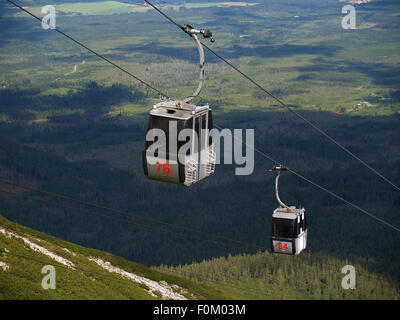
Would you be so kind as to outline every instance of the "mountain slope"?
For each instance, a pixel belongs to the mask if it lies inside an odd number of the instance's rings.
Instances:
[[[11,222],[0,216],[0,299],[175,299],[179,300],[188,299],[400,299],[400,293],[396,275],[381,274],[367,270],[362,262],[356,263],[344,261],[318,253],[306,252],[299,256],[294,257],[279,255],[272,255],[266,252],[251,255],[245,254],[218,258],[176,267],[164,266],[150,268],[98,250],[90,249],[52,237]],[[347,264],[354,265],[356,272],[356,290],[344,290],[341,285],[344,276],[341,272],[342,267]],[[47,265],[55,266],[56,275],[56,289],[43,289],[41,283],[47,273],[42,274],[42,268]],[[373,265],[373,261],[365,261],[365,265]]]
[[[0,216],[0,299],[161,299],[172,299],[176,300],[193,299],[224,299],[232,297],[212,288],[180,277],[168,275],[149,268],[143,265],[134,263],[105,252],[85,248],[30,229],[11,222]],[[56,277],[56,289],[42,289],[42,279],[50,273],[42,273],[42,268],[47,265],[55,267]]]

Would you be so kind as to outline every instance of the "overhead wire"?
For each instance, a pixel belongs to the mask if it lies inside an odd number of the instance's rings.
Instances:
[[[345,199],[339,195],[335,193],[320,185],[290,168],[286,166],[287,170],[303,180],[318,188],[323,191],[336,198],[342,201],[348,205],[354,208],[376,220],[388,226],[396,231],[400,232],[400,229],[397,227],[380,218],[364,209]],[[272,162],[278,165],[282,165],[283,163],[276,160],[268,155],[264,152],[247,143],[236,137],[233,138],[240,141],[243,144],[253,149],[253,150]],[[222,128],[216,125],[217,128],[221,129]]]
[[[400,191],[400,188],[369,165],[318,127],[298,113],[278,98],[269,92],[257,82],[234,66],[228,61],[205,44],[203,42],[202,45],[221,60],[243,76],[252,83],[295,115],[304,121],[328,139],[387,182]],[[151,89],[159,93],[162,97],[169,98],[166,94],[116,64],[72,37],[58,29],[53,29],[69,39],[120,70]],[[321,186],[300,174],[289,168],[288,170],[300,178],[327,193],[333,196],[365,214],[390,227],[399,232],[400,229],[388,223],[382,219],[374,215],[325,188]],[[35,200],[61,207],[88,213],[90,211],[84,209],[67,206],[62,204],[11,192],[7,190],[0,190],[0,192],[21,196],[28,199]],[[183,235],[178,233],[160,228],[139,224],[132,221],[124,220],[97,213],[91,212],[89,213],[101,216],[147,228],[156,229],[159,231]],[[184,28],[159,9],[148,0],[143,0],[147,3],[161,14],[167,19],[181,29],[184,30]],[[78,203],[89,205],[123,214],[127,214],[121,211],[75,199]],[[197,230],[188,228],[166,223],[162,221],[153,219],[148,219],[155,222],[208,235],[211,235]],[[40,21],[41,19],[24,8],[10,0],[6,0],[23,11]],[[253,147],[254,150],[276,164],[282,164],[267,155],[263,152]],[[222,239],[239,243],[246,244],[246,243],[216,235],[212,235]],[[216,241],[199,238],[196,240],[218,243]],[[58,195],[57,196],[71,201],[74,198]],[[257,245],[247,243],[247,245],[256,246],[260,248],[267,249]],[[43,192],[49,195],[56,196],[54,193]],[[223,245],[233,247],[224,243]],[[13,184],[9,180],[8,184]]]
[[[383,223],[397,231],[400,231],[400,229],[388,223],[382,219],[377,217],[372,214],[339,196],[333,192],[328,190],[325,188],[297,173],[290,169],[290,173],[291,172],[313,185],[337,198],[356,209]],[[270,93],[255,81],[251,78],[232,65],[232,64],[206,45],[207,44],[202,43],[202,45],[208,49],[219,58],[237,71],[258,87],[264,91],[270,96],[278,101],[282,104],[289,108],[294,114],[298,115],[298,113],[291,108],[285,104],[279,99]],[[117,67],[118,69],[123,70],[122,68],[117,65],[106,58],[102,56],[86,46],[58,29],[53,29],[56,31],[70,39],[79,45],[93,53],[97,56]],[[182,26],[174,21],[174,20],[164,13],[149,1],[145,0],[145,1],[171,22],[177,26],[181,29],[184,30]],[[144,81],[130,73],[131,72],[123,71],[125,72],[133,77],[150,88],[168,98],[168,96],[163,94],[161,91],[148,84]],[[24,8],[15,3],[11,0],[6,0],[22,10],[38,20],[41,21],[41,19]],[[263,152],[253,147],[254,150],[275,163],[280,164],[268,156]],[[317,127],[310,122],[310,123],[315,129],[320,130],[322,134],[325,134],[322,130]],[[309,122],[309,121],[300,115],[304,121]],[[327,134],[326,134],[332,141],[336,141]]]
[[[262,86],[260,84],[244,73],[227,60],[204,43],[201,42],[202,45],[218,58],[228,65],[272,98],[285,107],[292,113],[301,119],[328,139],[361,163],[380,177],[399,191],[400,191],[400,188],[369,165],[345,147],[313,123],[301,115],[277,97],[268,91]],[[400,229],[354,204],[333,192],[323,187],[291,169],[289,171],[293,173],[300,178],[306,181],[316,187],[326,192],[349,205],[367,215],[388,226],[395,230],[400,232]],[[185,28],[163,12],[148,0],[144,1],[155,9],[167,19],[186,33]],[[281,164],[267,155],[263,152],[255,148],[252,148],[257,152],[277,164]]]
[[[246,250],[256,250],[254,249],[244,248],[225,243],[219,241],[201,238],[190,235],[180,233],[162,228],[159,227],[146,225],[129,220],[126,220],[92,211],[63,204],[51,201],[46,200],[39,198],[7,190],[0,189],[0,193],[7,194],[27,199],[32,200],[51,205],[63,208],[82,212],[87,214],[94,215],[109,219],[127,224],[131,224],[137,226],[162,232],[173,234],[178,236],[206,242],[233,248],[241,251]],[[264,248],[265,250],[268,248]]]
[[[342,150],[365,166],[367,168],[400,192],[400,187],[398,186],[360,158],[323,130],[314,124],[296,111],[291,107],[285,103],[280,99],[271,93],[260,84],[249,76],[244,73],[206,44],[202,42],[201,43],[203,46],[218,58],[244,77],[281,105],[289,110],[293,114],[299,118],[310,126],[315,130],[328,139]],[[167,19],[175,25],[186,33],[185,29],[179,24],[149,1],[149,0],[144,1],[149,4]]]
[[[186,231],[200,234],[204,235],[239,244],[247,246],[251,246],[256,247],[260,249],[268,249],[265,247],[261,246],[218,235],[198,230],[191,228],[170,223],[161,220],[143,216],[135,213],[128,212],[98,204],[86,201],[81,200],[71,197],[55,193],[45,191],[40,189],[25,185],[16,183],[12,181],[6,180],[0,178],[0,183],[6,184],[15,187],[39,193],[61,199],[92,207],[94,208],[106,210],[115,213],[140,219],[174,228],[179,229]]]
[[[377,217],[356,205],[339,196],[333,192],[321,186],[291,169],[290,171],[300,178],[317,187],[365,214],[383,223],[397,231],[400,231],[398,228]],[[168,98],[168,96],[161,92],[161,91],[122,68],[75,39],[58,29],[53,29],[56,31],[65,36],[79,45],[116,67],[120,70],[126,73],[143,84],[154,90],[163,96]],[[260,85],[252,79],[231,64],[225,59],[210,48],[207,45],[203,44],[204,46],[219,58],[229,65],[261,89],[266,91],[267,94],[276,99],[282,103],[279,99],[274,96],[267,91]],[[177,26],[184,30],[184,28],[166,15],[149,1],[145,0],[145,1],[154,8],[171,22]],[[6,0],[27,13],[41,22],[41,19],[24,8],[10,0]],[[159,220],[157,223],[162,223],[167,225],[186,229],[189,231],[206,234],[206,233],[196,230],[166,223]],[[280,164],[281,163],[273,159],[261,151],[253,147],[252,148],[257,152],[276,164]],[[126,214],[119,210],[103,207],[105,206],[94,205],[107,210],[111,210],[122,214]],[[215,237],[219,237],[222,239],[231,241],[234,239],[230,239],[220,236],[212,235]],[[71,200],[72,198],[64,196],[58,195],[67,199]],[[78,200],[82,204],[85,202]],[[240,243],[240,241],[234,240],[236,242]],[[153,223],[157,221],[153,219]],[[8,181],[9,185],[12,182]],[[250,245],[254,246],[256,245],[252,244]]]
[[[51,28],[51,30],[53,30],[57,32],[87,50],[95,55],[118,69],[151,89],[157,92],[161,97],[166,97],[164,98],[170,99],[170,97],[166,94],[152,85],[145,81],[139,78],[133,74],[102,55],[88,47],[88,46],[79,41],[57,28]],[[42,22],[43,21],[39,17],[34,14],[11,0],[6,0],[13,5],[31,16],[36,19]]]

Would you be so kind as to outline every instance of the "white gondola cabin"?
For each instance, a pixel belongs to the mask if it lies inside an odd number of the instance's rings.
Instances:
[[[278,174],[275,181],[276,197],[280,206],[273,211],[271,226],[271,249],[273,253],[279,253],[297,255],[301,253],[307,246],[307,235],[308,231],[307,228],[306,213],[304,208],[297,208],[293,206],[289,207],[282,202],[279,196],[278,184],[281,172],[288,169],[281,166],[272,168],[272,170],[277,170]]]

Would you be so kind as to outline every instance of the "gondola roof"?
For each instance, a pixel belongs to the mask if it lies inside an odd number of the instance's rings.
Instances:
[[[297,218],[299,216],[306,211],[302,208],[303,209],[296,209],[295,207],[291,207],[290,210],[281,207],[274,210],[272,217],[275,218],[292,219],[292,220]]]

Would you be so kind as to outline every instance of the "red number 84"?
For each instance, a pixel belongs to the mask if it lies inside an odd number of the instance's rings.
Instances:
[[[287,243],[283,244],[280,242],[278,244],[278,249],[283,250],[281,249],[288,250],[288,248]]]

